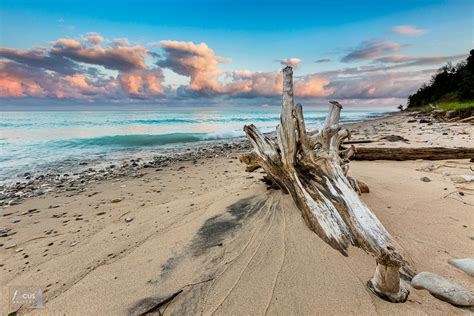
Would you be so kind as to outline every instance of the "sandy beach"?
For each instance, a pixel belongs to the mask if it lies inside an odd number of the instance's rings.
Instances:
[[[70,190],[66,187],[26,198],[18,203],[4,203],[0,210],[2,235],[0,242],[0,311],[4,314],[12,311],[8,303],[11,289],[16,286],[35,286],[44,288],[44,309],[33,310],[35,314],[58,315],[118,315],[143,313],[225,315],[269,314],[290,315],[298,314],[363,315],[442,315],[471,314],[472,310],[459,308],[434,298],[427,291],[410,288],[411,293],[406,304],[392,304],[380,299],[367,290],[366,283],[374,273],[375,258],[357,248],[351,248],[348,257],[344,257],[307,228],[291,198],[278,190],[269,190],[261,180],[262,172],[247,173],[237,157],[248,150],[242,144],[208,156],[146,168],[141,161],[133,172],[82,183],[80,190]],[[473,174],[473,163],[467,159],[434,161],[351,161],[349,174],[367,183],[371,192],[360,197],[407,252],[417,272],[428,271],[442,275],[474,291],[472,277],[448,264],[448,259],[472,257],[474,237],[474,183],[458,183],[456,176]],[[412,113],[397,113],[384,118],[349,124],[354,139],[371,139],[377,142],[355,146],[401,147],[460,146],[472,147],[474,141],[474,126],[467,123],[441,123],[423,124],[413,121]],[[407,141],[391,141],[382,138],[389,135],[403,136]],[[429,182],[420,181],[421,177],[429,177]]]

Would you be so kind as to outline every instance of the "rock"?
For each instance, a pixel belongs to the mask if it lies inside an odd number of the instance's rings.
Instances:
[[[467,289],[456,283],[451,281],[444,277],[433,273],[427,272],[421,272],[412,279],[411,284],[415,289],[425,289],[429,291],[433,296],[439,299],[450,303],[454,305],[463,306],[472,306],[474,303],[474,298]]]
[[[388,135],[381,138],[384,139],[390,142],[400,142],[398,141],[408,142],[408,140],[401,136],[397,135]]]
[[[129,217],[126,217],[125,220],[126,223],[130,223],[132,220],[133,222],[133,218]]]
[[[426,119],[420,119],[419,123],[431,123],[431,121]]]
[[[472,277],[474,277],[474,258],[465,258],[463,259],[452,259],[448,261],[449,264],[453,266],[466,273]]]
[[[423,162],[418,170],[429,171],[433,170],[434,169],[434,165],[433,164],[429,162],[425,162],[424,164]]]
[[[451,177],[451,181],[457,183],[464,183],[473,182],[474,180],[474,176],[472,175],[459,175],[461,176],[457,176]]]
[[[431,181],[429,177],[423,176],[425,177],[421,177],[420,180],[424,182],[430,182]]]
[[[122,201],[124,199],[122,198],[115,198],[117,199],[113,199],[109,202],[114,203],[118,203]]]
[[[442,175],[445,177],[449,176],[451,174],[447,171],[443,171]]]
[[[17,246],[16,244],[12,244],[4,247],[6,248],[4,249],[9,249],[13,248]]]

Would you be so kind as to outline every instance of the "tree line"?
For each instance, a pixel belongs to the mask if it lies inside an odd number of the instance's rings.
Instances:
[[[452,102],[459,101],[461,102],[474,100],[474,49],[473,49],[466,60],[459,63],[453,66],[450,62],[439,69],[432,77],[429,84],[425,84],[416,92],[408,97],[408,107],[410,108],[424,106],[439,102]]]

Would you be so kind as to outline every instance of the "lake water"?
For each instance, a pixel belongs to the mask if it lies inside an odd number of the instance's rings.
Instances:
[[[46,111],[0,112],[0,183],[10,183],[26,172],[37,173],[57,172],[67,170],[72,173],[81,160],[92,163],[105,162],[143,155],[147,156],[163,154],[171,150],[177,150],[195,143],[243,136],[242,128],[244,124],[252,123],[264,131],[273,131],[279,120],[280,108],[255,111],[234,110],[124,111]],[[341,114],[341,122],[360,120],[383,115],[386,111],[366,111],[344,110]],[[325,120],[326,111],[316,110],[304,111],[307,128],[316,128]]]

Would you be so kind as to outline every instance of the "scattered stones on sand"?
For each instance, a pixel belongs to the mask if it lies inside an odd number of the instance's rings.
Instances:
[[[415,289],[424,289],[430,292],[434,297],[458,306],[473,306],[474,302],[474,298],[469,291],[460,285],[442,276],[429,272],[421,272],[412,279],[411,284]]]
[[[466,273],[472,277],[474,277],[474,258],[464,258],[462,259],[452,259],[448,261],[449,264],[453,266]]]
[[[106,167],[97,169],[91,168],[70,174],[61,172],[35,175],[28,173],[23,174],[23,180],[12,184],[0,185],[0,207],[14,206],[22,203],[27,199],[31,197],[38,197],[48,192],[57,193],[69,191],[73,195],[87,190],[87,186],[92,183],[96,183],[100,181],[125,177],[133,177],[138,178],[144,175],[142,169],[153,168],[157,171],[163,170],[162,168],[178,162],[184,162],[186,161],[195,162],[199,159],[205,159],[217,157],[226,157],[237,151],[245,151],[250,150],[250,143],[245,139],[236,139],[234,140],[225,140],[207,144],[201,144],[191,149],[185,151],[177,149],[177,151],[153,157],[151,161],[144,161],[140,158],[127,160],[117,164],[111,164]],[[99,193],[94,192],[87,196],[91,197]],[[180,170],[184,171],[186,167],[182,166]]]
[[[429,177],[425,176],[424,176],[419,179],[423,182],[430,182],[431,180]]]

